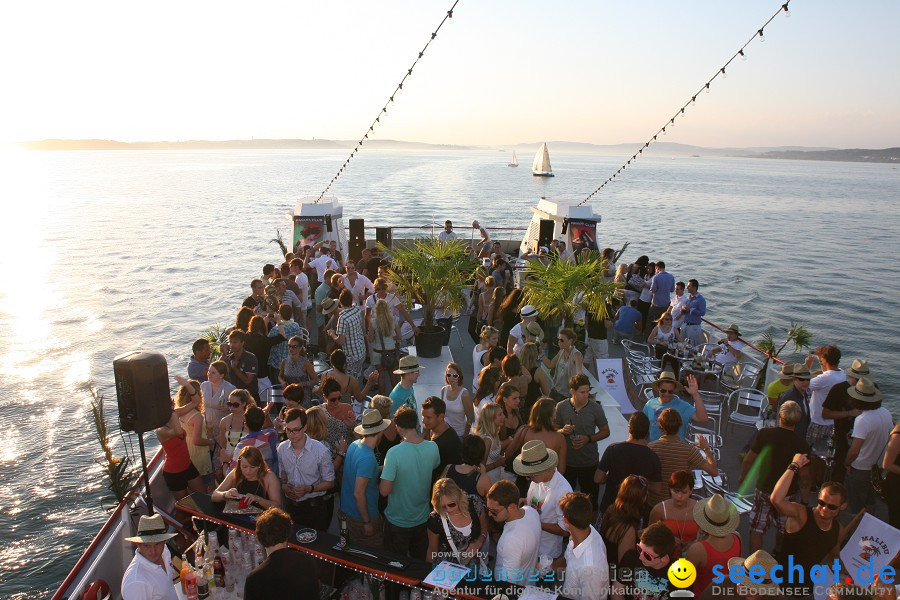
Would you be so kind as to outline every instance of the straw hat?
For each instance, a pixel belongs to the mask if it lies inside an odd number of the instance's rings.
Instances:
[[[321,313],[324,315],[328,315],[338,308],[339,302],[333,298],[327,297],[323,299],[320,305]]]
[[[780,378],[791,379],[793,376],[795,366],[793,363],[784,363],[779,373]]]
[[[379,411],[375,409],[367,409],[363,414],[361,420],[361,424],[354,428],[354,432],[361,436],[372,435],[385,430],[392,422],[388,419],[384,419]]]
[[[793,370],[791,377],[796,379],[807,380],[812,378],[809,368],[803,363],[799,363],[794,365]]]
[[[764,572],[762,579],[766,581],[771,582],[772,576],[772,568],[779,564],[769,553],[763,550],[758,550],[745,559],[740,557],[729,558],[728,565],[729,572],[732,567],[739,566],[743,567],[744,571],[749,574],[750,570],[757,565],[761,566]],[[777,596],[780,592],[778,584],[773,583],[755,583],[748,576],[741,582],[740,586],[753,591],[758,595],[764,595]]]
[[[676,393],[683,390],[683,386],[676,378],[673,372],[669,371],[662,371],[659,376],[658,379],[651,384],[654,391],[659,392],[659,384],[666,382],[675,384],[676,388]]]
[[[718,493],[705,500],[696,502],[693,509],[693,516],[700,529],[713,536],[724,536],[735,531],[739,523],[740,518],[734,505],[726,500]]]
[[[539,323],[535,321],[531,321],[525,328],[528,334],[534,337],[543,338],[543,331]]]
[[[513,464],[513,469],[516,474],[524,476],[532,475],[553,469],[558,465],[558,455],[553,449],[547,449],[543,441],[537,440],[532,440],[525,443],[519,456],[514,459]]]
[[[739,328],[736,324],[731,324],[731,325],[723,331],[728,332],[733,332],[740,337],[740,333]]]
[[[520,312],[521,317],[525,318],[532,317],[537,317],[539,314],[538,310],[528,303],[527,305],[523,306]]]
[[[870,403],[880,402],[882,399],[882,395],[875,382],[869,377],[861,377],[855,386],[849,388],[847,392],[850,397],[863,402]]]
[[[167,533],[167,527],[161,514],[155,514],[151,516],[141,515],[136,536],[124,539],[129,542],[140,543],[156,543],[166,541],[178,535],[174,533]]]
[[[392,372],[399,375],[420,371],[425,368],[420,366],[415,356],[408,355],[400,358],[397,369]]]
[[[858,379],[868,376],[871,377],[868,361],[864,359],[855,359],[849,368],[845,370],[846,377],[851,377]]]

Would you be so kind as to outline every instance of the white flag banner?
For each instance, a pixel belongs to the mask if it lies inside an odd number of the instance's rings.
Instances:
[[[857,528],[849,538],[840,553],[840,558],[847,571],[858,585],[867,585],[871,583],[873,576],[889,563],[900,550],[900,530],[895,528],[867,513],[862,518]]]
[[[625,381],[623,366],[621,357],[615,359],[596,359],[598,378],[598,382],[602,388],[606,390],[619,404],[621,413],[627,415],[636,412],[628,396]]]

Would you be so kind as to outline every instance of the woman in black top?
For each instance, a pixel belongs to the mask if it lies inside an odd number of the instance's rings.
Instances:
[[[461,441],[461,456],[462,464],[447,466],[441,476],[453,480],[469,497],[474,506],[476,514],[481,515],[485,504],[485,497],[491,485],[491,481],[487,473],[485,466],[482,461],[485,454],[485,444],[483,438],[474,434],[467,434]]]
[[[253,316],[249,322],[249,328],[245,342],[245,351],[252,353],[257,359],[257,363],[260,398],[265,399],[269,397],[267,390],[271,388],[270,374],[268,365],[271,348],[275,345],[285,341],[283,326],[279,325],[279,334],[268,338],[268,330],[264,319],[259,316]]]
[[[428,550],[425,556],[429,562],[436,563],[446,560],[463,565],[475,563],[486,537],[486,511],[479,516],[467,494],[450,478],[441,478],[434,484],[432,495],[432,506],[434,510],[429,516],[427,523],[428,537]]]

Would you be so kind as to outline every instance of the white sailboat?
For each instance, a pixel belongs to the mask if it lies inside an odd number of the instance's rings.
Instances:
[[[546,143],[543,143],[535,156],[532,168],[533,174],[535,176],[552,177],[553,175],[550,163],[548,149]]]
[[[512,156],[511,160],[508,164],[509,167],[518,167],[518,162],[516,154],[514,150],[512,152]]]

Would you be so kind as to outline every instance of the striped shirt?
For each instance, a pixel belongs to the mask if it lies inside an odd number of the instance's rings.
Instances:
[[[695,468],[699,468],[707,462],[698,448],[686,442],[677,435],[664,435],[659,439],[649,443],[648,447],[658,455],[661,463],[661,480],[666,483],[673,472],[683,470],[690,471]],[[648,501],[651,506],[657,503],[669,498],[669,492],[666,488],[663,494],[650,493]]]

